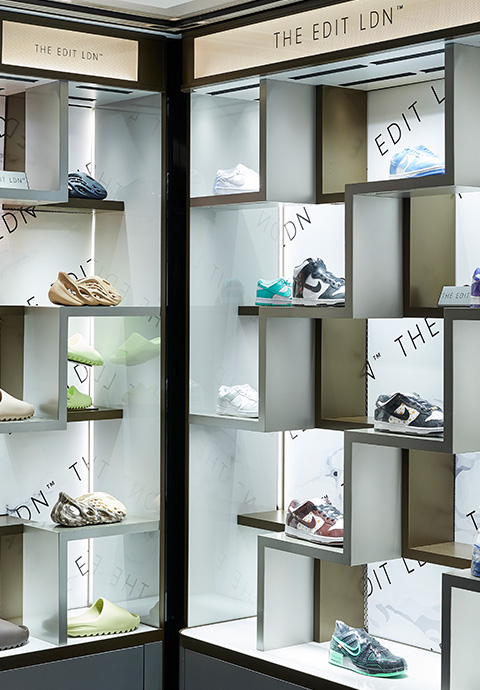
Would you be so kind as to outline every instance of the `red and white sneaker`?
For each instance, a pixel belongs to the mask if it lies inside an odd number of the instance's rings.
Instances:
[[[287,511],[285,533],[290,536],[321,544],[334,545],[343,545],[343,534],[344,522],[343,515],[329,500],[328,496],[324,496],[318,505],[309,500],[304,501],[292,500]]]

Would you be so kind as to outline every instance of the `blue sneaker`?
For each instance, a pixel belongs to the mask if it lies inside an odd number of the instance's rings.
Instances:
[[[283,278],[269,282],[261,279],[257,283],[256,301],[255,302],[256,305],[292,305],[292,287],[290,283]]]
[[[334,632],[331,639],[329,654],[329,662],[335,665],[352,670],[361,674],[378,677],[393,677],[401,675],[407,670],[407,663],[403,658],[395,655],[382,645],[374,638],[369,635],[362,629],[351,628],[342,621],[337,620]]]
[[[445,174],[445,165],[442,160],[423,145],[415,147],[408,147],[393,156],[390,163],[390,179],[401,179],[441,174]]]

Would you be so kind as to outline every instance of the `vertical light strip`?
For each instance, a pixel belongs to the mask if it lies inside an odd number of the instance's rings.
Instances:
[[[285,510],[285,498],[284,494],[285,490],[285,432],[279,432],[277,435],[277,491],[276,504],[278,510]]]
[[[88,492],[94,492],[94,459],[95,455],[94,438],[94,422],[88,421],[88,428]],[[88,542],[88,603],[90,606],[93,602],[93,543],[90,539]],[[92,107],[91,116],[90,142],[91,144],[91,165],[92,177],[95,177],[95,114],[96,116],[95,107]],[[94,275],[95,257],[96,233],[96,211],[93,209],[91,219],[91,240],[90,253],[92,272]],[[89,342],[95,347],[95,322],[94,318],[89,318]],[[89,382],[89,394],[93,400],[94,386],[94,381],[92,373],[90,371]]]
[[[284,254],[284,204],[280,202],[278,212],[278,221],[279,225],[278,230],[278,276],[280,277],[285,275]]]
[[[277,443],[277,496],[276,501],[278,510],[283,510],[285,501],[284,495],[285,481],[285,432],[279,432]],[[285,238],[284,228],[285,224],[284,219],[284,204],[280,202],[278,212],[278,276],[285,276],[285,254],[284,250]]]

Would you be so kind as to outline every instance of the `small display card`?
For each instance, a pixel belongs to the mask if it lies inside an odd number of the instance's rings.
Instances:
[[[438,307],[470,307],[471,293],[470,285],[466,286],[444,286],[440,295],[438,302]]]
[[[26,174],[25,172],[20,172],[0,171],[0,188],[19,189],[29,189],[29,186]]]

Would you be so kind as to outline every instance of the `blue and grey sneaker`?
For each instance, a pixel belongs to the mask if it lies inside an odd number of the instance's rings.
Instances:
[[[292,288],[290,283],[283,278],[269,282],[261,279],[257,283],[257,287],[255,305],[292,305]]]
[[[444,416],[441,408],[422,398],[416,393],[408,395],[398,392],[391,395],[380,395],[377,400],[374,412],[374,426],[376,430],[419,435],[426,435],[435,436],[442,435],[444,430]]]
[[[390,179],[404,179],[409,178],[443,174],[445,173],[445,164],[440,158],[423,145],[415,147],[407,147],[402,151],[393,156],[390,163]]]
[[[329,662],[335,665],[343,667],[364,675],[380,677],[394,677],[403,674],[407,669],[407,663],[403,658],[395,655],[382,645],[374,638],[369,635],[362,629],[351,628],[342,621],[337,620],[330,644],[329,657]]]
[[[305,305],[344,306],[345,300],[345,280],[328,271],[323,260],[308,258],[298,266],[294,268],[293,283],[293,303]]]

